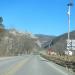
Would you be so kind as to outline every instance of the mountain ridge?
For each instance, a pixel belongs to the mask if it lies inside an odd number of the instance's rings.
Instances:
[[[46,41],[47,42],[55,38],[56,36],[49,35],[39,34],[35,34],[36,38],[37,36],[39,40],[43,45]]]

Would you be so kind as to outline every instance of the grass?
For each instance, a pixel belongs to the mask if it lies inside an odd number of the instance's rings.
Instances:
[[[62,66],[67,67],[71,69],[75,72],[75,56],[67,56],[61,55],[63,56],[57,55],[48,55],[40,54],[40,55],[48,60],[52,61],[57,64]]]

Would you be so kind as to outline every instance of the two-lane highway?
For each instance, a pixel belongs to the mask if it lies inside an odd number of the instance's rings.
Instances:
[[[72,75],[72,73],[68,73],[65,68],[64,68],[53,63],[46,60],[38,55],[26,55],[24,56],[19,56],[9,59],[0,61],[0,75]]]

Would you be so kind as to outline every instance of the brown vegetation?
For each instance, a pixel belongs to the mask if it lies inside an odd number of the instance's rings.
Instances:
[[[45,55],[41,54],[42,57],[46,58],[46,59],[54,62],[55,63],[64,67],[65,67],[72,69],[75,73],[75,56],[66,56],[54,55]]]

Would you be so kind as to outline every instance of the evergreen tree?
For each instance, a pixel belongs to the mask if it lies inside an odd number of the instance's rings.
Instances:
[[[3,20],[2,16],[1,18],[0,16],[0,29],[4,29]]]

